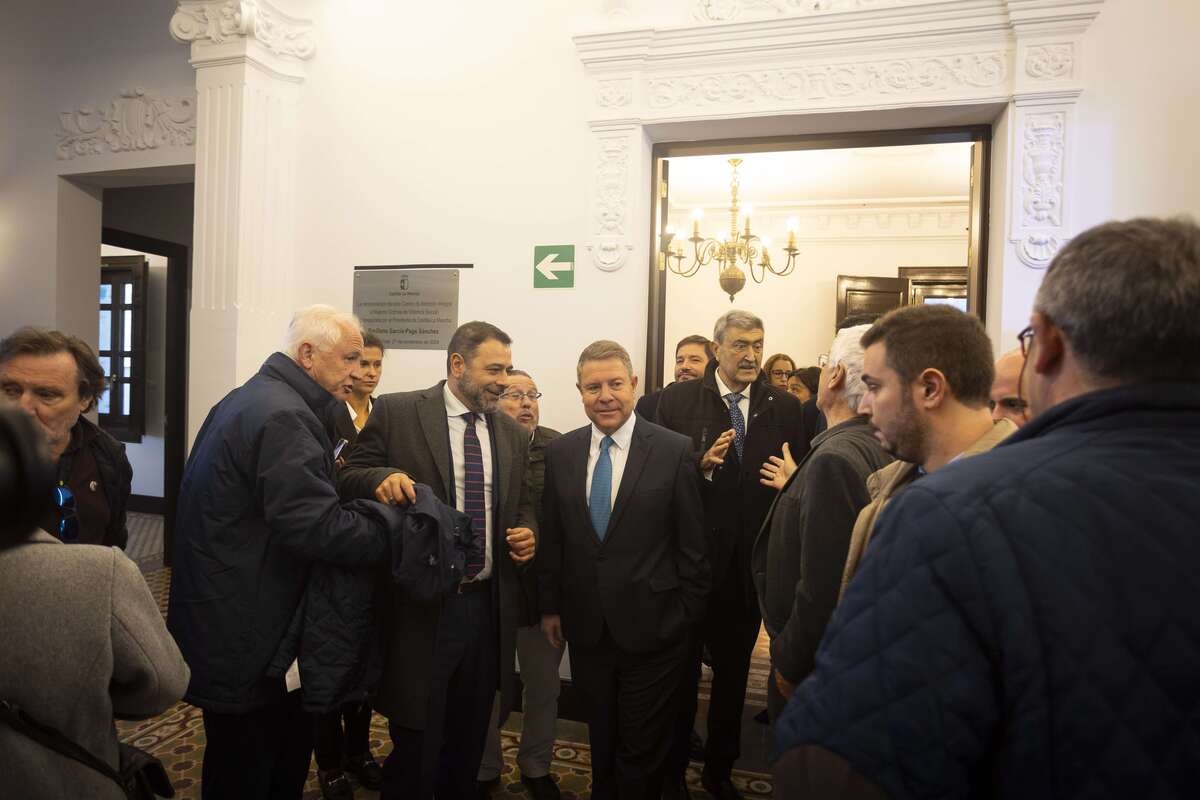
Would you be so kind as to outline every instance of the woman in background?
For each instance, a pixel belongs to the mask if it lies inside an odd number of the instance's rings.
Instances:
[[[795,370],[795,362],[787,355],[780,352],[769,357],[764,363],[760,376],[760,380],[783,391],[787,391],[788,374]]]

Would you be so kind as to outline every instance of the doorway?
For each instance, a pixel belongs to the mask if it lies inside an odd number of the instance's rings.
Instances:
[[[912,302],[944,302],[962,306],[981,317],[985,308],[988,174],[991,126],[962,127],[655,144],[653,148],[653,198],[646,379],[648,391],[661,387],[672,368],[674,343],[691,334],[710,336],[714,320],[732,307],[750,311],[765,319],[768,352],[786,352],[797,366],[812,364],[827,347],[837,321],[856,310],[877,312]],[[735,270],[721,276],[728,241],[748,242]]]
[[[190,270],[187,246],[114,228],[102,228],[102,268],[101,299],[119,303],[127,296],[139,302],[114,316],[111,329],[105,331],[105,309],[102,301],[100,343],[102,355],[107,341],[113,342],[109,374],[120,391],[110,394],[107,409],[112,417],[131,421],[127,426],[112,429],[126,444],[127,454],[134,468],[134,485],[129,505],[131,511],[163,515],[162,552],[164,565],[170,565],[171,544],[185,455],[187,383],[187,329]],[[132,331],[121,328],[122,315],[129,315]],[[124,281],[124,265],[129,265],[129,282]],[[139,263],[143,277],[137,277]]]

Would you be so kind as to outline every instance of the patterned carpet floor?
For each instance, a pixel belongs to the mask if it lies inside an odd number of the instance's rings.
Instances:
[[[176,797],[185,800],[200,797],[200,777],[205,739],[200,710],[181,701],[163,714],[149,720],[117,723],[120,738],[150,752],[162,760],[177,790]],[[590,749],[586,741],[586,727],[575,723],[561,723],[551,772],[567,800],[584,800],[590,797]],[[505,764],[499,786],[491,796],[499,800],[528,797],[521,783],[515,756],[519,745],[520,714],[513,714],[500,735]],[[766,638],[763,634],[755,651],[747,696],[748,716],[765,705],[765,690],[767,673]],[[768,774],[738,770],[732,780],[749,800],[773,797],[771,778]],[[144,568],[145,577],[164,615],[170,583],[170,568]],[[371,723],[371,749],[381,763],[391,749],[385,719],[376,714]],[[139,548],[135,560],[150,567],[161,563],[161,546],[156,554],[151,546],[145,546],[144,538],[150,531],[143,529],[130,542]],[[700,787],[700,764],[692,762],[686,776],[694,797],[709,797]],[[305,800],[320,800],[314,761],[304,796]],[[700,691],[701,705],[706,705],[709,688],[707,670]],[[378,794],[358,787],[356,798],[376,798]],[[751,721],[750,738],[762,735]],[[143,522],[148,527],[154,526],[152,519]]]

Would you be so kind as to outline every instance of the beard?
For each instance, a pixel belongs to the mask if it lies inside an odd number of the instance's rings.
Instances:
[[[476,383],[465,373],[459,380],[459,388],[467,402],[468,408],[477,413],[491,413],[497,410],[499,400],[497,392],[491,392],[487,390],[495,384]]]
[[[886,437],[887,442],[883,448],[897,459],[912,463],[921,464],[926,460],[927,452],[926,442],[927,438],[926,428],[910,397],[906,393],[903,399],[900,413],[895,422],[893,428]]]

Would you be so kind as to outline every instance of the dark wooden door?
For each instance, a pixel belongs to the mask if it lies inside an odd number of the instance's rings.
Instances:
[[[908,305],[910,296],[909,280],[905,278],[854,276],[839,275],[837,283],[836,319],[835,324],[840,324],[846,317],[861,314],[881,315],[894,308]]]

